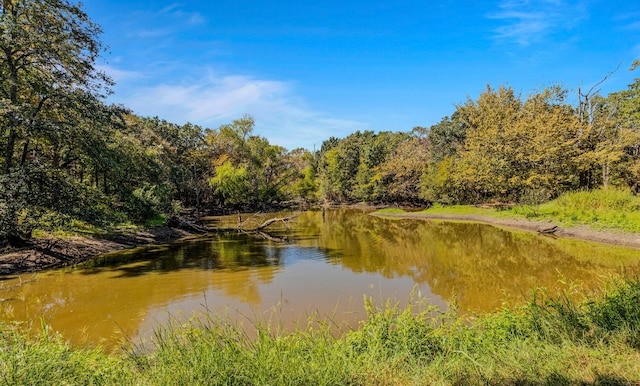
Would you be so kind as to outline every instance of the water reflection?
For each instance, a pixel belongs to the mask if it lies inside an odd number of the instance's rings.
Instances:
[[[113,342],[121,335],[132,337],[148,335],[157,324],[165,322],[169,314],[186,316],[205,310],[220,314],[251,315],[261,318],[275,317],[286,326],[300,323],[316,312],[354,326],[363,315],[362,297],[406,299],[414,287],[431,302],[442,307],[456,297],[461,312],[483,312],[523,302],[534,287],[565,288],[571,283],[581,284],[587,289],[599,286],[603,277],[620,274],[622,270],[637,274],[639,270],[640,251],[560,239],[556,240],[529,233],[511,232],[486,225],[412,220],[392,220],[374,217],[358,211],[337,210],[333,211],[300,213],[290,226],[279,224],[269,230],[273,235],[289,241],[282,243],[241,233],[189,238],[181,242],[106,255],[82,267],[35,275],[32,282],[21,285],[17,279],[0,282],[0,298],[9,299],[0,303],[7,320],[22,320],[43,318],[72,341]],[[222,226],[235,225],[237,217],[215,219]]]
[[[212,269],[225,269],[229,268],[271,266],[280,264],[280,250],[271,248],[269,243],[257,240],[249,234],[235,233],[188,238],[180,242],[166,245],[137,248],[130,251],[107,254],[81,266],[84,274],[95,274],[106,270],[111,271],[120,270],[123,277],[138,276],[147,273],[167,272],[187,268]]]

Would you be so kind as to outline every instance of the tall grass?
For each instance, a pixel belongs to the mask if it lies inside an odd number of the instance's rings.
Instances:
[[[49,332],[45,326],[38,337],[29,336],[15,325],[7,324],[0,324],[0,384],[5,385],[134,385],[139,379],[134,367],[124,362],[121,357],[108,354],[100,348],[86,349],[72,348],[58,336]]]
[[[640,197],[633,195],[627,191],[612,189],[602,190],[584,191],[565,194],[550,202],[535,206],[529,205],[517,206],[512,209],[512,213],[532,218],[549,218],[561,222],[566,225],[573,225],[586,224],[598,228],[618,229],[631,232],[640,232]]]
[[[36,339],[25,337],[4,325],[0,331],[1,382],[5,384],[115,384],[160,385],[188,384],[193,385],[343,385],[522,384],[527,385],[556,384],[590,384],[627,385],[640,383],[640,280],[619,280],[611,285],[600,295],[577,302],[570,296],[549,297],[539,290],[528,305],[469,320],[460,318],[452,311],[444,313],[417,300],[404,307],[389,303],[378,306],[366,299],[367,319],[356,329],[335,337],[330,323],[309,323],[310,327],[287,333],[262,325],[255,325],[255,336],[223,319],[210,318],[183,324],[174,322],[157,331],[152,352],[133,350],[127,354],[107,355],[99,350],[73,349],[59,340],[48,337]]]

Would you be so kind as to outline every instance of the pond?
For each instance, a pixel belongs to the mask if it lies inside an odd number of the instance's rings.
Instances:
[[[280,223],[269,228],[269,237],[236,232],[193,237],[177,242],[104,255],[84,266],[6,279],[0,283],[1,312],[4,320],[24,321],[38,327],[44,322],[75,344],[116,346],[125,338],[138,342],[148,338],[157,327],[172,319],[184,320],[204,313],[223,316],[245,326],[261,323],[270,323],[286,329],[305,325],[309,319],[326,318],[344,329],[353,328],[364,318],[364,296],[371,297],[376,305],[389,299],[405,304],[411,293],[444,310],[454,301],[462,314],[483,313],[527,302],[535,288],[589,291],[600,287],[609,276],[637,275],[640,270],[640,251],[574,240],[549,238],[532,233],[510,231],[483,224],[420,220],[398,220],[379,218],[359,210],[303,211],[287,226]],[[236,225],[236,216],[207,219],[214,225]],[[265,217],[245,215],[245,221],[260,223]],[[286,216],[292,213],[279,213],[271,216]]]

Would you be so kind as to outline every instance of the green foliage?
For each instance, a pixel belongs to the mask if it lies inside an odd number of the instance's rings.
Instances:
[[[18,236],[25,238],[30,237],[34,229],[38,228],[42,230],[55,230],[67,228],[72,220],[76,219],[103,226],[124,220],[125,216],[110,206],[108,198],[101,192],[91,187],[77,183],[67,175],[56,170],[49,170],[42,167],[24,167],[22,168],[13,168],[11,173],[0,175],[0,181],[4,181],[5,190],[0,191],[0,239]]]
[[[426,146],[422,138],[404,133],[381,132],[377,134],[369,131],[355,133],[341,140],[334,139],[321,150],[318,166],[318,174],[320,193],[327,200],[337,202],[415,202],[419,201],[420,180],[428,157]]]
[[[252,135],[254,120],[249,115],[242,118],[235,120],[230,124],[221,126],[217,131],[208,131],[206,141],[209,146],[216,149],[218,155],[213,161],[215,169],[213,178],[209,179],[210,184],[218,195],[222,204],[236,207],[240,206],[250,209],[262,209],[274,202],[285,199],[286,188],[292,178],[298,174],[300,170],[292,170],[290,158],[283,147],[271,145],[264,137]]]
[[[428,200],[441,203],[447,205],[453,204],[466,199],[472,200],[469,193],[464,196],[460,193],[460,183],[456,173],[456,160],[452,155],[444,158],[439,162],[429,164],[427,171],[421,178],[421,196]]]
[[[44,326],[39,337],[27,336],[25,332],[12,325],[0,323],[0,379],[3,384],[10,385],[64,384],[71,385],[127,385],[140,384],[136,380],[137,376],[135,367],[125,363],[120,356],[106,354],[101,348],[89,349],[83,349],[73,348],[59,337],[50,333]]]
[[[245,167],[235,167],[228,161],[215,168],[215,177],[211,178],[210,183],[214,187],[216,192],[222,195],[227,203],[233,205],[246,202],[249,188],[248,173]]]
[[[602,189],[590,191],[582,191],[571,193],[567,193],[550,202],[538,205],[534,212],[530,206],[517,206],[512,209],[513,213],[529,217],[550,218],[568,225],[586,224],[596,228],[603,228],[618,229],[630,232],[640,232],[640,197],[636,196],[625,190],[611,189]]]
[[[306,201],[315,201],[317,198],[317,194],[318,188],[316,180],[316,173],[312,165],[305,167],[302,171],[302,178],[298,179],[298,180],[293,187],[293,192],[297,198],[299,197]]]
[[[451,117],[445,117],[437,124],[430,127],[427,137],[432,160],[435,164],[441,162],[444,158],[452,156],[458,152],[465,143],[467,126],[461,120],[460,112],[456,111]]]
[[[558,88],[550,88],[530,96],[524,101],[509,88],[500,87],[497,91],[488,87],[476,102],[470,100],[457,108],[458,118],[467,128],[463,147],[457,152],[453,171],[446,174],[456,176],[453,182],[457,189],[457,196],[464,202],[480,202],[493,199],[504,200],[519,200],[525,189],[540,188],[551,191],[555,195],[577,186],[575,159],[575,143],[578,130],[578,122],[570,107],[563,103],[565,91]],[[436,187],[443,184],[433,183]]]
[[[425,173],[429,159],[427,140],[415,127],[410,136],[405,136],[401,134],[391,134],[392,138],[383,140],[389,144],[384,161],[380,163],[377,169],[380,181],[374,197],[376,200],[388,203],[392,202],[406,204],[422,204],[420,195],[421,179]]]
[[[128,200],[126,210],[129,215],[135,220],[141,222],[158,216],[163,213],[172,213],[171,200],[170,192],[161,188],[156,185],[146,183],[133,191]]]

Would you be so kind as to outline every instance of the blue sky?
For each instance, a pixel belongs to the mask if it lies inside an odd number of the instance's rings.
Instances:
[[[82,7],[104,30],[101,40],[110,48],[99,65],[117,81],[109,102],[123,104],[142,116],[156,116],[178,124],[190,122],[214,129],[248,113],[256,119],[255,133],[287,148],[318,148],[329,136],[344,137],[357,130],[410,131],[415,125],[428,127],[451,113],[468,98],[476,99],[486,86],[508,85],[524,95],[558,83],[575,95],[579,86],[586,90],[618,68],[601,87],[603,94],[624,89],[640,74],[628,71],[633,60],[640,59],[640,3],[634,0],[580,1],[548,0],[456,1],[286,1],[237,0],[233,1],[85,0]]]

